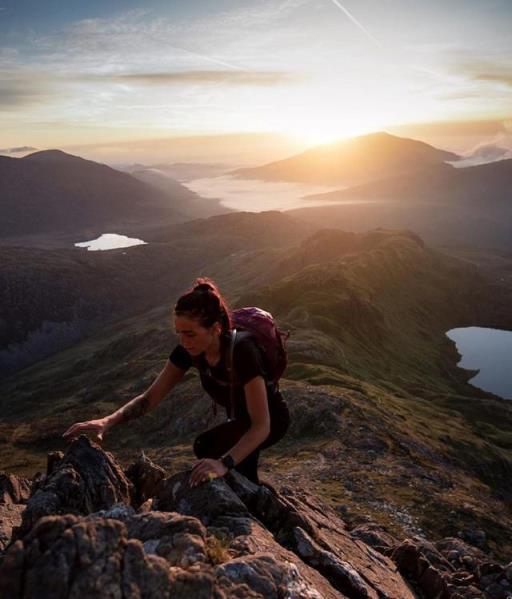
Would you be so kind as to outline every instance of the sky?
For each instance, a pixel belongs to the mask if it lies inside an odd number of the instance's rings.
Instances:
[[[512,0],[208,0],[181,1],[78,0],[0,0],[0,147],[63,147],[76,145],[120,143],[182,136],[253,132],[283,133],[310,145],[379,130],[407,130],[419,126],[428,136],[430,124],[465,131],[473,144],[509,144],[512,125]]]

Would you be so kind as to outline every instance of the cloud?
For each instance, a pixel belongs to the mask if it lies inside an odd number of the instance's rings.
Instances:
[[[500,62],[486,61],[465,61],[456,66],[463,74],[474,81],[483,82],[495,83],[509,87],[512,87],[512,65]]]
[[[37,148],[29,146],[20,146],[22,147],[17,147],[0,149],[0,154],[9,155],[21,154],[25,154],[29,152],[32,152],[37,151]]]
[[[237,71],[215,70],[190,70],[190,71],[150,73],[132,73],[83,76],[79,79],[107,82],[124,83],[153,84],[159,85],[192,83],[209,84],[215,84],[220,83],[232,85],[254,85],[271,86],[289,82],[299,79],[297,75],[289,73],[274,71]]]
[[[6,75],[0,72],[0,110],[6,110],[17,109],[37,104],[51,96],[50,89],[47,81],[42,80],[40,76],[21,75],[13,77],[10,73]]]

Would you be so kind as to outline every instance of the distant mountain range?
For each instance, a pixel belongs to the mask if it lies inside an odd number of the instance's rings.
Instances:
[[[353,231],[362,231],[375,227],[396,227],[412,229],[432,244],[465,245],[512,250],[512,159],[465,168],[455,168],[449,165],[437,165],[412,173],[396,176],[333,192],[308,196],[304,199],[316,199],[319,203],[334,202],[332,206],[323,205],[293,210],[292,214],[318,226],[332,226]]]
[[[251,179],[260,179],[268,181],[285,181],[318,184],[333,184],[352,185],[418,170],[430,166],[456,160],[460,157],[453,153],[437,149],[423,142],[394,136],[384,132],[379,132],[313,148],[284,160],[269,163],[259,167],[238,169],[232,172],[234,176]]]
[[[144,230],[153,226],[185,221],[197,216],[197,204],[207,213],[207,203],[182,185],[169,179],[169,189],[165,191],[127,174],[101,164],[70,155],[58,150],[49,150],[31,154],[21,158],[0,156],[0,238],[14,238],[30,236],[94,236],[103,232],[142,234]],[[214,203],[214,212],[218,210],[218,205]]]
[[[465,168],[456,168],[448,164],[440,164],[397,176],[388,177],[365,184],[327,193],[306,196],[305,199],[311,200],[341,202],[357,200],[399,201],[404,202],[424,201],[435,203],[461,203],[490,206],[505,203],[512,204],[512,159],[508,159]]]

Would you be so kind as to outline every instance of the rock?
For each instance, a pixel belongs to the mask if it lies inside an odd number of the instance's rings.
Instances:
[[[31,482],[25,478],[16,476],[16,475],[0,472],[0,504],[13,504],[26,503],[31,494]]]
[[[316,593],[323,599],[334,599],[346,596],[337,591],[324,576],[315,569],[306,564],[293,552],[277,543],[272,534],[253,518],[249,516],[236,515],[232,516],[224,515],[215,520],[216,530],[227,529],[231,535],[232,539],[229,545],[229,552],[234,554],[234,558],[239,562],[241,558],[253,555],[260,556],[264,554],[270,554],[281,563],[288,564],[287,569],[282,573],[285,580],[289,575],[289,591],[281,596],[300,599],[302,591],[307,593],[304,597],[316,597]]]
[[[508,591],[502,587],[499,583],[494,582],[489,585],[485,587],[486,599],[508,599],[509,595]]]
[[[134,515],[128,523],[128,537],[138,539],[143,543],[146,553],[156,554],[162,557],[173,566],[187,567],[195,563],[208,561],[206,543],[206,529],[198,519],[174,513],[156,512]]]
[[[368,545],[372,546],[376,550],[385,555],[389,555],[392,551],[400,543],[393,536],[383,530],[377,525],[373,523],[369,523],[367,524],[361,524],[350,531],[351,538],[356,538],[361,540]]]
[[[24,504],[13,504],[0,504],[0,552],[4,550],[10,543],[12,536],[12,531],[21,525],[22,518],[22,514],[26,507]]]
[[[485,547],[487,539],[484,531],[479,529],[477,530],[465,530],[459,531],[458,536],[477,548],[481,548]]]
[[[60,451],[56,452],[52,452],[48,454],[47,459],[47,469],[46,476],[49,476],[55,469],[64,456],[64,453]]]
[[[479,564],[478,571],[478,575],[481,577],[486,576],[492,574],[502,574],[504,571],[504,567],[498,563],[494,562],[485,561],[485,562]]]
[[[65,454],[49,459],[48,475],[29,482],[34,492],[26,504],[11,501],[24,496],[14,490],[16,481],[9,480],[8,503],[0,504],[0,525],[5,512],[11,519],[0,540],[5,548],[0,560],[0,597],[7,599],[157,598],[252,599],[413,599],[417,596],[406,579],[426,599],[501,599],[510,593],[509,575],[512,568],[489,561],[481,550],[459,538],[448,538],[432,543],[419,536],[400,542],[371,522],[349,531],[336,512],[308,493],[290,488],[275,489],[252,483],[236,472],[191,489],[188,484],[189,471],[165,478],[163,470],[143,456],[128,469],[131,483],[110,455],[83,437],[71,444]],[[15,530],[15,541],[9,545],[9,526]]]
[[[60,516],[49,516],[41,518],[23,540],[18,540],[8,551],[0,568],[0,596],[4,599],[27,597],[40,599],[64,597],[94,597],[98,599],[126,596],[155,597],[170,597],[170,578],[165,561],[158,557],[145,555],[141,543],[135,540],[126,540],[126,526],[119,521],[104,519],[93,519],[89,520],[71,515]]]
[[[361,599],[378,599],[378,595],[375,589],[368,585],[351,564],[341,559],[330,551],[321,547],[303,530],[299,527],[295,527],[293,531],[295,537],[297,554],[321,573],[333,584],[333,586],[350,597],[361,597]]]
[[[41,484],[37,490],[27,502],[27,508],[24,512],[20,531],[15,533],[18,538],[30,530],[39,518],[46,515],[62,513],[87,514],[111,507],[117,503],[129,504],[133,487],[111,455],[82,435],[79,439],[71,443],[63,457],[56,463],[52,472]]]
[[[142,452],[138,460],[129,466],[126,471],[126,475],[133,484],[135,489],[134,494],[134,502],[139,506],[157,494],[160,483],[166,476],[166,471],[161,467],[155,464]]]
[[[309,565],[318,570],[335,588],[344,593],[353,589],[365,589],[368,597],[378,596],[377,591],[389,598],[394,597],[405,599],[414,596],[390,559],[380,554],[358,539],[353,539],[335,512],[305,492],[274,493],[266,487],[254,485],[234,471],[225,479],[255,517],[269,529],[279,543],[291,550]]]
[[[243,581],[260,596],[270,599],[279,599],[283,597],[291,599],[323,599],[322,595],[313,587],[309,587],[301,577],[296,567],[291,563],[278,561],[270,554],[260,554],[233,560],[216,568],[216,573],[235,581]]]
[[[161,511],[176,511],[185,515],[192,515],[200,518],[203,523],[207,525],[213,522],[219,515],[226,514],[247,513],[247,507],[226,482],[224,478],[217,478],[210,482],[191,488],[188,483],[189,472],[177,474],[162,481],[155,499],[154,509]]]

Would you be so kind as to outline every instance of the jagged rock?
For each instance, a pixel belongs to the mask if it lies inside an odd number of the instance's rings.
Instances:
[[[64,456],[64,452],[58,451],[56,452],[52,452],[47,455],[47,469],[46,476],[49,476],[54,470]]]
[[[395,547],[399,545],[399,541],[390,534],[383,530],[377,525],[373,523],[369,523],[365,524],[361,524],[350,531],[351,538],[356,538],[361,540],[368,545],[372,546],[376,550],[385,555],[390,555]]]
[[[25,503],[30,496],[32,484],[28,479],[11,474],[0,472],[0,504],[14,504]]]
[[[485,560],[485,554],[478,549],[470,546],[459,539],[450,537],[436,542],[435,545],[418,538],[405,540],[392,554],[402,573],[410,580],[418,585],[426,599],[483,599],[510,599],[512,592],[503,583],[506,578],[506,569],[499,564]],[[458,569],[454,569],[455,564],[460,565]],[[437,550],[442,550],[443,557]]]
[[[26,507],[24,504],[0,504],[0,552],[4,550],[9,544],[11,540],[13,530],[21,525],[22,518],[22,514]]]
[[[293,532],[294,538],[296,542],[295,547],[298,555],[320,572],[332,583],[335,588],[345,593],[350,597],[360,597],[363,599],[378,599],[379,596],[375,588],[368,584],[350,564],[331,552],[321,547],[303,530],[299,527],[294,527]]]
[[[129,466],[126,471],[126,475],[133,484],[135,488],[134,495],[134,501],[139,506],[157,494],[159,485],[166,476],[166,471],[161,467],[155,464],[142,452],[138,460]]]
[[[270,599],[279,599],[283,597],[298,599],[323,599],[322,595],[314,588],[309,587],[301,577],[295,565],[291,563],[278,561],[270,554],[259,554],[243,558],[236,559],[216,567],[216,572],[234,581],[243,581],[251,588],[258,592],[260,596]]]
[[[37,490],[27,502],[27,508],[24,512],[20,531],[16,532],[17,538],[29,531],[39,518],[46,515],[63,513],[86,514],[111,507],[117,503],[130,503],[130,497],[133,487],[111,455],[82,435],[70,445],[51,473],[41,484]]]
[[[22,525],[0,560],[0,597],[7,599],[141,598],[268,599],[413,599],[417,596],[402,575],[427,599],[500,599],[511,596],[510,573],[512,567],[491,562],[481,550],[453,537],[431,543],[418,536],[400,543],[375,525],[365,523],[350,532],[334,511],[306,492],[283,488],[278,492],[264,485],[256,485],[236,472],[191,489],[188,471],[164,479],[165,472],[143,456],[129,469],[134,485],[127,479],[111,455],[83,437],[71,444],[66,453],[50,459],[49,474],[32,482],[34,492],[26,504],[0,504],[0,525],[3,511],[16,509],[15,518],[25,509]],[[9,530],[0,540],[6,547]],[[8,499],[24,497],[13,492]]]
[[[275,538],[324,575],[335,588],[351,597],[396,597],[402,599],[413,598],[414,594],[402,578],[393,562],[359,540],[351,537],[344,524],[333,510],[324,505],[307,493],[286,491],[286,495],[274,493],[264,486],[255,485],[235,472],[231,472],[226,481],[252,512],[274,534]]]
[[[269,555],[253,555],[228,561],[219,568],[207,563],[207,554],[196,549],[204,546],[205,528],[197,519],[184,517],[177,514],[156,514],[134,515],[128,523],[93,515],[81,517],[71,515],[42,517],[24,538],[12,545],[0,567],[0,596],[4,599],[36,598],[41,599],[92,597],[96,599],[119,598],[171,598],[266,599],[270,598],[313,599],[343,597],[338,594],[320,594],[304,580],[294,565]],[[145,550],[152,539],[146,538],[159,535],[157,552],[172,546],[176,553],[166,552],[166,559]],[[130,534],[136,534],[146,539],[144,543]],[[189,559],[193,555],[202,559]]]
[[[31,597],[42,599],[49,598],[94,597],[98,599],[116,597],[169,597],[170,578],[165,560],[145,554],[139,541],[126,539],[126,528],[121,522],[105,519],[85,519],[71,515],[42,517],[23,540],[18,540],[7,553],[0,569],[0,596],[4,599]]]
[[[206,543],[206,529],[198,519],[174,513],[160,512],[152,512],[143,514],[138,514],[131,518],[128,523],[128,537],[137,538],[143,543],[146,553],[159,555],[172,565],[184,568],[198,562],[208,562]]]
[[[192,488],[188,484],[189,472],[177,474],[164,480],[159,487],[158,494],[155,499],[154,509],[162,511],[176,511],[185,515],[192,515],[200,518],[203,523],[207,525],[211,523],[219,516],[227,513],[234,514],[247,512],[247,507],[232,489],[228,485],[222,477],[205,484]]]

